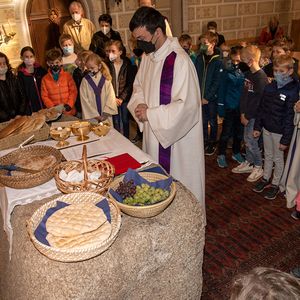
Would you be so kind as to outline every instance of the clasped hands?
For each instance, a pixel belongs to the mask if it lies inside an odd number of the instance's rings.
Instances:
[[[143,122],[149,121],[148,120],[147,115],[147,111],[148,107],[147,104],[138,104],[134,111],[135,115],[138,120],[138,121]]]

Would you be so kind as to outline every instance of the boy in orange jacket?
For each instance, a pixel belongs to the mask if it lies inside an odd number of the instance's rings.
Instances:
[[[75,115],[76,111],[74,104],[76,100],[77,94],[77,89],[74,81],[71,75],[62,69],[62,54],[61,50],[57,48],[54,48],[49,50],[46,54],[46,61],[49,68],[48,73],[43,77],[41,85],[41,92],[42,100],[47,108],[50,108],[57,105],[63,104],[65,109],[65,114],[71,115]]]

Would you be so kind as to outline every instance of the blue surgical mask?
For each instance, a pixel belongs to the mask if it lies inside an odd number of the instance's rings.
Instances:
[[[67,47],[63,47],[63,51],[64,55],[70,55],[74,53],[74,46],[65,46]]]
[[[280,88],[284,86],[293,80],[291,76],[288,73],[274,72],[274,77],[277,83],[278,88]]]

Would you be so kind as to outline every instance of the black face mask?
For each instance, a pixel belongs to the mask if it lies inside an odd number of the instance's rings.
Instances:
[[[144,52],[142,49],[136,48],[134,49],[133,50],[133,54],[134,52],[135,56],[139,57],[142,56],[142,55]]]
[[[50,70],[56,73],[60,71],[61,67],[62,66],[56,65],[51,65],[53,66],[49,66]]]
[[[149,42],[147,41],[137,40],[137,48],[141,49],[143,51],[147,54],[154,52],[156,49],[155,50],[155,46],[150,40]]]
[[[244,62],[240,62],[238,65],[240,70],[244,73],[250,70],[250,67]]]

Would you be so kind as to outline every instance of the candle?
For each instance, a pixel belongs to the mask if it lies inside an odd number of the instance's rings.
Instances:
[[[4,25],[2,25],[2,29],[5,36],[8,36],[6,31]]]

